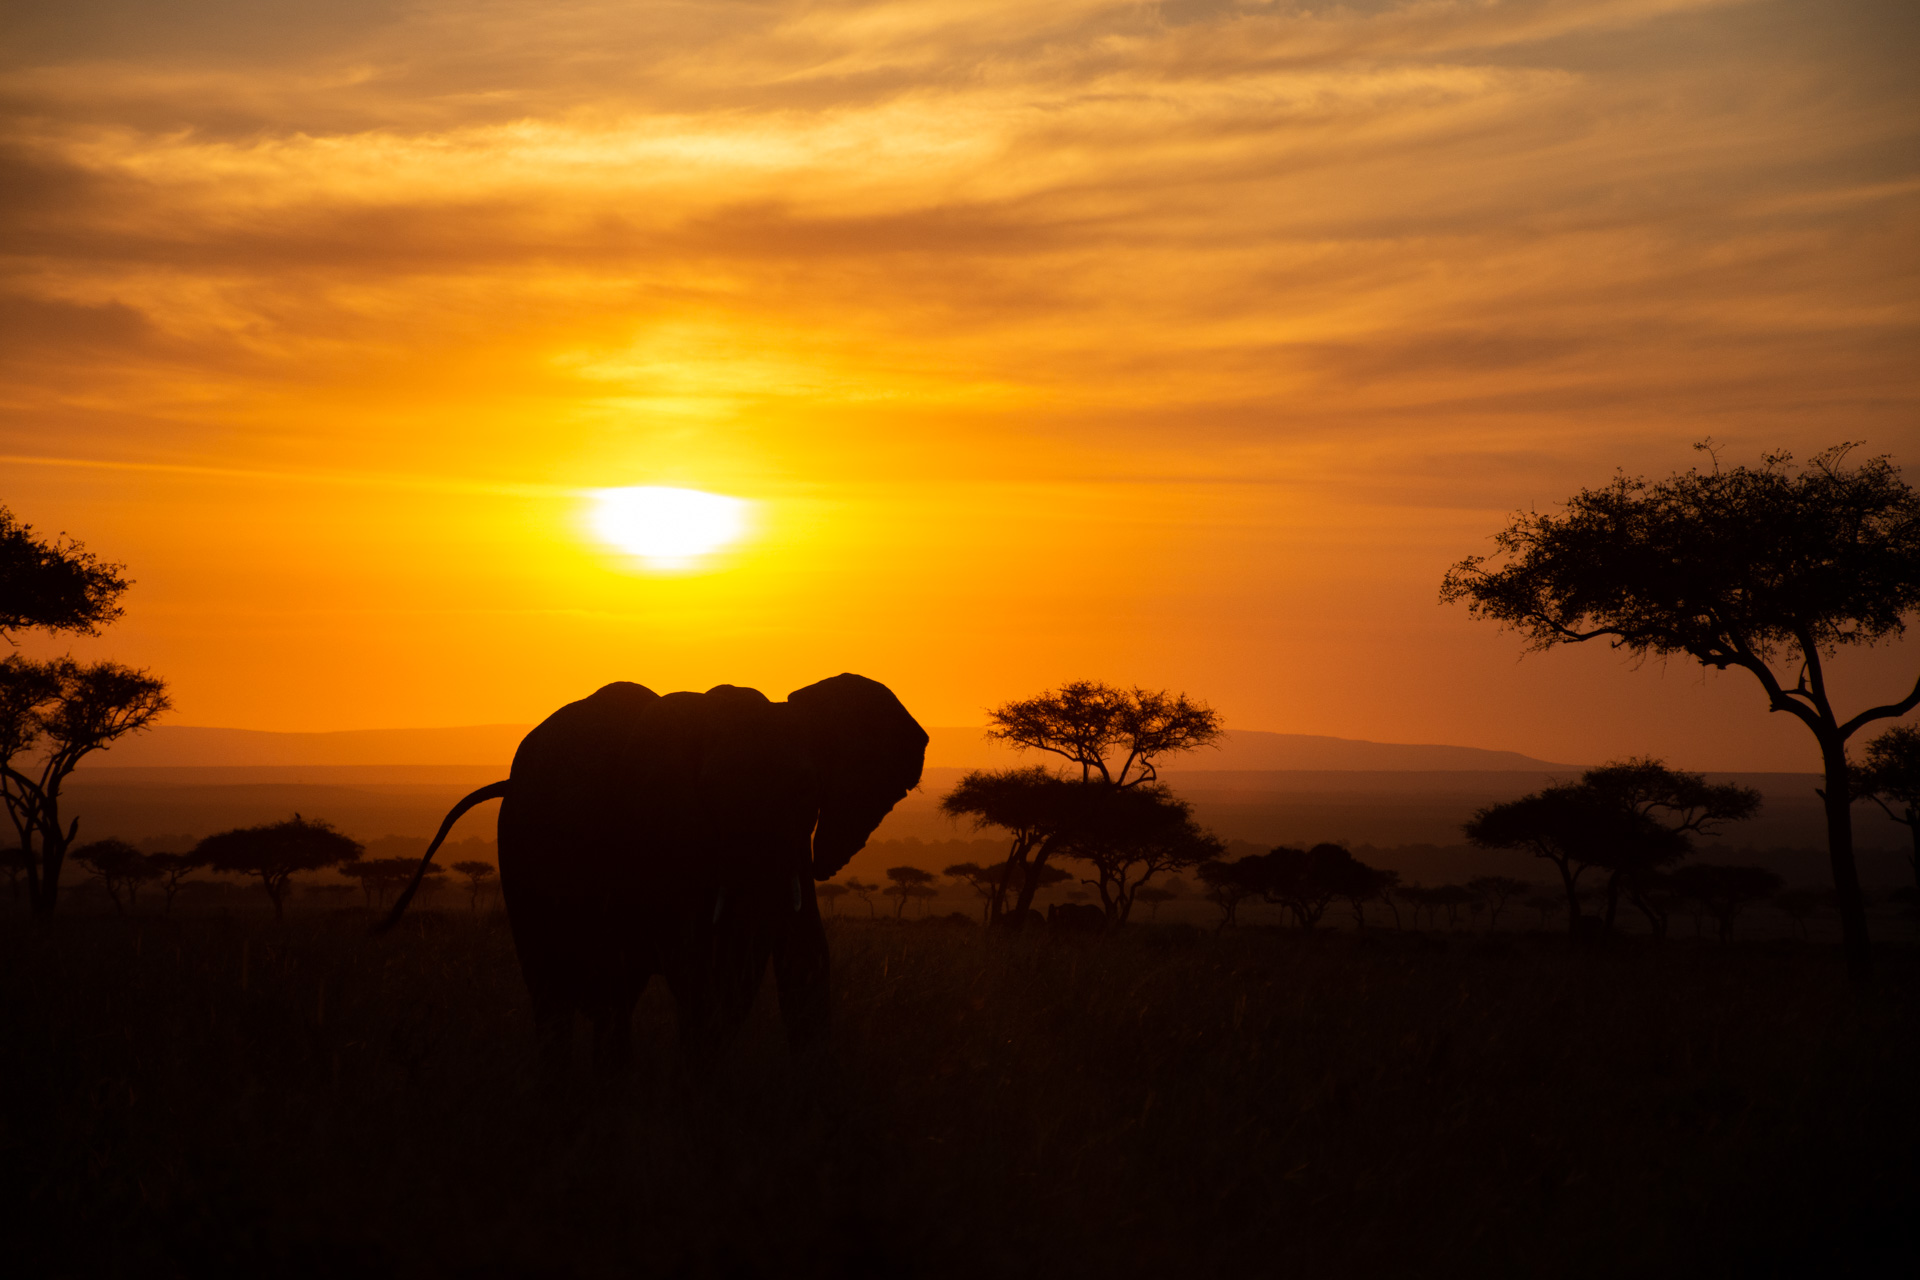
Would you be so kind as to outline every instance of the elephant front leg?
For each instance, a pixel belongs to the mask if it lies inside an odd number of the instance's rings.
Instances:
[[[781,1013],[790,1044],[798,1050],[826,1041],[830,1024],[829,980],[830,976],[828,946],[811,877],[804,874],[795,877],[790,887],[791,902],[784,928],[778,931],[773,959]]]

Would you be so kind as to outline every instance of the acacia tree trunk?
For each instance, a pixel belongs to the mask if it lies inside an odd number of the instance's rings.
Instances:
[[[77,830],[78,819],[74,820],[67,832],[61,833],[56,810],[40,831],[41,843],[40,857],[37,864],[32,853],[28,852],[30,897],[33,914],[37,919],[51,918],[57,905],[60,878],[66,852]]]
[[[1864,904],[1854,855],[1851,816],[1852,793],[1844,740],[1835,732],[1820,734],[1826,784],[1821,793],[1825,811],[1831,871],[1843,933],[1843,947],[1850,977],[1857,986],[1866,982],[1871,970],[1871,953]]]
[[[1554,864],[1562,876],[1568,912],[1569,928],[1570,936],[1577,937],[1579,933],[1581,915],[1577,891],[1577,876],[1572,871],[1568,862],[1563,859],[1553,859]]]
[[[1039,873],[1052,849],[1051,839],[1041,842],[1029,862],[1025,864],[1028,868],[1022,882],[1015,909],[1013,927],[1017,930],[1023,927],[1038,887]]]

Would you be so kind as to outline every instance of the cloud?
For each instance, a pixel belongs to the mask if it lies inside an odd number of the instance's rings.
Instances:
[[[733,431],[752,405],[754,447],[798,458],[828,406],[851,410],[840,447],[858,450],[876,407],[947,432],[1051,451],[1147,450],[1170,425],[1223,458],[1297,450],[1304,439],[1525,432],[1582,412],[1622,443],[1742,413],[1892,424],[1912,402],[1917,196],[1914,90],[1884,73],[1899,6],[1588,0],[1399,3],[984,6],[915,1],[871,4],[353,6],[256,18],[224,4],[181,5],[165,38],[119,4],[41,13],[12,54],[4,88],[5,288],[37,321],[19,402],[46,411],[222,420],[207,439],[276,435],[314,394],[374,408],[329,428],[346,451],[370,450],[392,405],[515,400],[575,425],[547,438],[576,451],[615,412],[661,414],[688,430]]]

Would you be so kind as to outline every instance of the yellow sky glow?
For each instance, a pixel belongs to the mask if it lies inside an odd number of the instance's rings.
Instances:
[[[86,650],[152,666],[172,683],[179,722],[304,730],[531,720],[612,678],[677,689],[743,682],[777,694],[844,669],[886,680],[928,724],[979,723],[982,707],[1079,675],[1187,689],[1243,727],[1510,748],[1570,761],[1649,752],[1695,766],[1809,767],[1805,744],[1734,677],[1626,667],[1602,650],[1537,657],[1434,600],[1440,574],[1519,510],[1628,471],[1671,472],[1709,435],[1739,459],[1850,440],[1920,465],[1920,113],[1913,6],[1890,0],[1369,0],[1338,6],[1208,0],[1034,6],[894,0],[667,5],[580,1],[316,5],[198,0],[156,9],[84,0],[22,12],[0,47],[0,159],[12,194],[0,212],[0,502],[131,567],[128,618]],[[676,572],[649,571],[593,533],[590,493],[693,489],[750,503],[752,532]],[[1912,658],[1885,652],[1855,665],[1862,692]]]

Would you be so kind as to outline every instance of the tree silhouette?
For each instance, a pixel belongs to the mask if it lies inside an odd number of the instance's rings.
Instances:
[[[1848,445],[1820,452],[1796,474],[1786,453],[1768,455],[1758,468],[1691,470],[1656,483],[1622,476],[1604,488],[1578,492],[1560,514],[1522,513],[1494,538],[1502,562],[1476,556],[1456,563],[1442,582],[1442,601],[1466,601],[1472,613],[1517,629],[1536,648],[1602,639],[1639,657],[1685,654],[1714,669],[1743,668],[1760,683],[1772,710],[1798,717],[1816,738],[1826,778],[1822,788],[1831,868],[1850,973],[1863,982],[1872,963],[1864,904],[1855,861],[1850,806],[1855,796],[1845,745],[1855,732],[1876,720],[1900,717],[1920,704],[1920,678],[1903,696],[1843,719],[1832,705],[1825,665],[1840,647],[1897,638],[1920,603],[1920,497],[1885,457],[1846,467]]]
[[[1674,891],[1714,916],[1718,924],[1720,941],[1725,942],[1731,937],[1735,917],[1748,905],[1772,897],[1781,887],[1780,876],[1760,867],[1695,864],[1671,872],[1669,881]]]
[[[1053,753],[1080,769],[1082,781],[1122,787],[1150,784],[1157,779],[1157,758],[1214,744],[1224,731],[1218,713],[1179,694],[1135,688],[1122,689],[1095,681],[1074,681],[1029,699],[1013,701],[989,712],[987,736],[1021,748]]]
[[[106,839],[77,847],[71,851],[72,858],[86,868],[105,888],[117,911],[124,914],[137,906],[137,894],[140,887],[159,878],[162,873],[142,851],[122,840]]]
[[[1908,827],[1911,839],[1908,857],[1916,887],[1920,889],[1920,727],[1898,724],[1867,743],[1865,761],[1854,776],[1855,795],[1873,800],[1891,819]]]
[[[296,814],[288,821],[225,831],[202,840],[194,852],[215,870],[256,876],[273,903],[277,919],[283,919],[283,903],[293,874],[352,863],[362,851],[362,846],[322,821],[309,821]]]
[[[1195,869],[1196,876],[1206,887],[1204,896],[1221,910],[1221,917],[1216,928],[1223,929],[1237,924],[1237,910],[1246,898],[1259,892],[1261,869],[1255,855],[1230,862],[1218,859],[1203,863]]]
[[[963,862],[946,867],[942,874],[968,886],[983,902],[983,923],[990,923],[993,900],[1001,893],[1007,869],[1005,864],[986,869],[974,862]]]
[[[1534,910],[1539,914],[1539,927],[1545,928],[1549,914],[1562,908],[1562,899],[1549,893],[1538,893],[1528,896],[1522,905]]]
[[[1423,911],[1432,920],[1438,908],[1438,902],[1435,889],[1419,884],[1407,884],[1399,887],[1398,896],[1409,908],[1415,930],[1420,929]]]
[[[1096,891],[1110,923],[1123,924],[1129,919],[1137,891],[1157,874],[1193,868],[1222,854],[1223,845],[1193,822],[1191,806],[1155,784],[1128,788],[1082,785],[1077,798],[1079,812],[1066,827],[1059,845],[1061,856],[1088,863],[1095,869],[1095,878],[1082,880]]]
[[[1804,941],[1807,936],[1807,922],[1815,916],[1827,900],[1829,895],[1818,890],[1807,888],[1795,888],[1780,892],[1774,899],[1774,904],[1794,925],[1797,933]]]
[[[869,907],[870,919],[875,913],[875,908],[872,899],[872,894],[878,890],[879,886],[874,883],[866,883],[850,878],[844,882],[846,890],[858,898]]]
[[[36,662],[14,653],[0,663],[0,794],[25,854],[30,903],[35,916],[48,917],[56,909],[61,868],[78,831],[79,818],[64,819],[61,812],[62,786],[86,755],[153,723],[170,706],[161,681],[147,673],[107,661],[82,665],[67,657]]]
[[[1478,895],[1464,885],[1448,884],[1429,889],[1429,901],[1433,909],[1446,911],[1450,929],[1458,929],[1460,910],[1472,910],[1479,902]]]
[[[395,856],[369,859],[356,857],[339,867],[340,874],[359,882],[369,910],[385,906],[388,894],[402,888],[409,883],[421,865],[418,857]],[[431,864],[423,875],[423,889],[433,878],[445,874],[437,864]]]
[[[497,877],[497,869],[493,864],[478,860],[463,860],[452,864],[451,869],[466,879],[470,902],[470,912],[477,914],[478,897],[493,886]]]
[[[1032,869],[1042,868],[1080,813],[1078,802],[1084,785],[1061,780],[1038,766],[1023,769],[968,772],[941,802],[942,812],[951,818],[970,818],[975,829],[993,825],[1008,831],[1012,838],[999,886],[988,906],[989,924],[1010,916],[1019,926],[1040,885]],[[1005,895],[1016,894],[1016,901],[1009,910]]]
[[[162,852],[147,855],[149,862],[156,872],[158,884],[164,896],[165,912],[169,914],[177,894],[184,885],[204,864],[196,854],[189,852]]]
[[[1365,906],[1370,902],[1381,901],[1392,907],[1391,892],[1399,885],[1399,872],[1367,867],[1367,875],[1351,877],[1343,880],[1338,897],[1346,902],[1353,915],[1356,929],[1364,930],[1366,926]],[[1393,909],[1397,925],[1398,920],[1397,909]]]
[[[935,892],[928,887],[937,876],[918,867],[900,866],[887,869],[884,875],[892,882],[883,892],[884,896],[897,897],[896,918],[901,918],[908,899],[929,896]]]
[[[1470,879],[1465,887],[1486,904],[1489,912],[1488,931],[1497,928],[1498,917],[1512,898],[1535,887],[1528,882],[1505,876],[1481,876]]]
[[[816,886],[816,897],[827,905],[827,915],[836,915],[837,900],[847,895],[849,891],[846,885],[829,881]]]
[[[1605,925],[1612,930],[1618,898],[1622,888],[1647,918],[1655,937],[1665,937],[1667,922],[1652,875],[1692,852],[1692,836],[1712,833],[1722,822],[1746,820],[1759,810],[1761,798],[1757,791],[1737,784],[1707,784],[1703,775],[1668,768],[1662,761],[1645,758],[1634,758],[1585,771],[1580,782],[1600,803],[1639,815],[1638,835],[1600,850],[1600,864],[1607,872]]]
[[[1145,903],[1148,908],[1148,919],[1150,923],[1156,919],[1158,908],[1168,902],[1175,900],[1182,895],[1167,887],[1145,885],[1136,890],[1134,896],[1136,903]]]
[[[100,628],[122,616],[117,601],[131,584],[121,576],[122,565],[102,563],[79,543],[60,535],[50,540],[35,536],[31,526],[22,523],[6,508],[0,505],[0,637],[31,628],[96,636]]]
[[[1551,863],[1562,877],[1571,935],[1581,932],[1581,878],[1588,869],[1632,867],[1638,873],[1677,859],[1691,848],[1686,834],[1662,824],[1624,801],[1622,793],[1577,782],[1557,784],[1521,798],[1480,809],[1462,828],[1469,841],[1479,847],[1522,850]]]
[[[1324,842],[1306,850],[1279,846],[1268,853],[1243,860],[1255,887],[1267,901],[1284,906],[1301,930],[1313,929],[1334,899],[1376,893],[1378,886],[1375,870],[1354,858],[1344,846]]]

